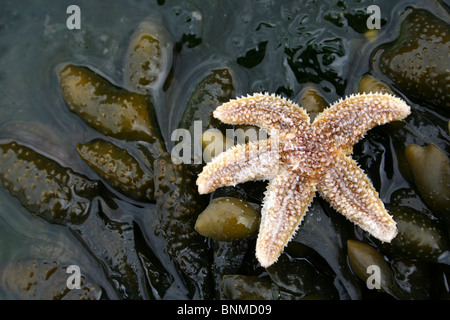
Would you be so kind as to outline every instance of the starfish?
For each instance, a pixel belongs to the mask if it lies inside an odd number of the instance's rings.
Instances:
[[[228,124],[248,124],[258,126],[268,131],[269,138],[233,147],[215,157],[204,167],[197,180],[199,194],[209,193],[221,187],[230,186],[253,180],[269,180],[261,211],[261,221],[256,246],[256,256],[262,267],[268,267],[276,261],[298,228],[317,190],[338,212],[382,242],[390,242],[397,234],[396,223],[388,213],[369,179],[351,156],[354,144],[360,140],[366,132],[375,126],[395,120],[402,120],[410,114],[410,107],[402,100],[389,94],[375,93],[352,95],[335,103],[316,117],[313,123],[304,109],[289,100],[273,95],[259,93],[254,95],[232,100],[219,106],[213,113],[214,117]]]

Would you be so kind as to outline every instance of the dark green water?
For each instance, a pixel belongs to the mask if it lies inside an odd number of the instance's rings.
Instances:
[[[329,104],[342,96],[356,92],[360,78],[371,71],[370,58],[375,48],[396,38],[399,31],[401,13],[409,6],[425,8],[443,18],[443,14],[438,1],[268,1],[218,1],[87,1],[78,3],[81,9],[81,30],[69,30],[66,26],[66,9],[73,1],[3,1],[0,6],[0,139],[15,140],[31,146],[48,156],[95,179],[95,174],[86,167],[76,154],[76,143],[94,138],[97,134],[68,110],[61,95],[56,70],[61,63],[72,63],[90,66],[117,85],[121,86],[123,62],[129,39],[140,21],[151,15],[160,17],[175,43],[174,49],[172,81],[167,85],[165,99],[156,102],[156,113],[167,144],[171,147],[170,134],[177,126],[195,84],[214,68],[225,66],[231,69],[237,96],[262,90],[277,93],[295,100],[301,90],[308,82],[316,84]],[[98,263],[70,230],[62,226],[52,225],[32,215],[4,189],[0,187],[0,263],[26,258],[58,259],[76,263],[99,279],[111,299],[119,296],[99,269]],[[409,185],[394,166],[386,171],[384,163],[395,160],[391,138],[383,135],[382,131],[374,130],[355,149],[355,157],[372,179],[383,201],[388,202],[393,192]],[[403,137],[405,144],[434,142],[448,153],[450,149],[446,124],[448,114],[436,112],[403,97],[426,117],[409,122],[411,135]],[[366,9],[371,3],[381,7],[382,28],[373,42],[365,37],[367,14]],[[126,220],[136,215],[146,215],[152,208],[152,204],[133,205],[119,198],[118,203]],[[187,293],[182,284],[175,282],[164,298],[187,298]],[[346,294],[341,284],[338,288],[340,298],[357,297],[357,294]],[[0,299],[15,298],[8,291],[0,291]],[[262,198],[262,194],[251,194],[255,198]],[[423,208],[421,201],[416,207]],[[147,299],[152,294],[143,294]]]

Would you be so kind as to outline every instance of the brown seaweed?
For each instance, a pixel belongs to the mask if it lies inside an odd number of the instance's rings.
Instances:
[[[97,139],[83,144],[78,144],[77,149],[81,157],[96,173],[114,187],[123,193],[135,199],[146,201],[154,200],[154,189],[153,172],[147,172],[142,169],[140,163],[131,155],[125,150],[110,142],[101,139]]]
[[[449,25],[446,21],[440,19],[427,10],[421,9],[409,9],[406,19],[402,23],[400,34],[395,41],[380,48],[376,56],[380,53],[379,60],[373,62],[379,66],[382,73],[391,79],[396,87],[410,96],[426,104],[430,103],[443,110],[450,108],[450,89],[448,67],[448,50],[450,42]]]
[[[98,194],[98,183],[89,179],[83,175],[73,172],[70,168],[66,168],[55,161],[44,156],[25,146],[13,142],[0,145],[0,179],[4,187],[30,211],[52,223],[65,224],[80,224],[87,218],[92,199]]]
[[[60,72],[60,84],[64,98],[71,111],[75,113],[90,126],[105,135],[125,140],[132,140],[152,142],[159,134],[152,119],[153,112],[153,108],[147,96],[131,92],[116,86],[106,79],[85,66],[67,65]]]
[[[14,295],[14,299],[35,300],[99,300],[103,296],[102,288],[88,275],[84,274],[80,274],[80,287],[71,289],[67,282],[71,283],[69,278],[71,274],[69,268],[69,273],[66,271],[71,264],[41,259],[21,259],[23,260],[12,261],[5,264],[0,267],[3,288]]]

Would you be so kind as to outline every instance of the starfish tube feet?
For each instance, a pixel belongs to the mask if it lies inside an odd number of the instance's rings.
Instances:
[[[315,180],[308,177],[303,177],[292,173],[287,170],[278,174],[274,179],[270,181],[267,190],[261,215],[261,222],[256,247],[256,257],[263,267],[267,267],[274,263],[278,258],[286,245],[295,233],[301,222],[307,209],[315,194]]]
[[[336,158],[336,165],[324,175],[318,184],[318,190],[323,198],[327,200],[337,211],[341,213],[348,219],[359,226],[364,230],[368,232],[376,238],[384,242],[390,242],[397,234],[396,222],[392,218],[387,212],[382,201],[379,198],[378,194],[365,174],[358,166],[354,160],[346,156],[341,155]]]
[[[353,145],[359,141],[367,131],[378,125],[381,125],[391,121],[405,119],[410,113],[410,107],[402,100],[389,94],[379,93],[370,93],[368,94],[359,94],[353,95],[343,100],[338,101],[323,112],[313,121],[313,126],[317,127],[320,134],[333,133],[335,144],[345,150],[348,155],[352,152]]]
[[[288,130],[292,127],[302,124],[309,124],[310,118],[304,109],[286,99],[273,95],[271,95],[267,94],[256,94],[238,99],[234,99],[218,107],[213,113],[214,117],[228,124],[246,124],[259,126],[269,131],[274,129],[281,130]]]
[[[216,157],[204,167],[197,180],[198,190],[200,194],[204,194],[209,193],[220,187],[234,185],[248,181],[260,180],[264,180],[274,175],[277,170],[279,163],[278,147],[276,141],[270,140],[257,141],[244,145],[240,145],[232,148],[220,154]]]

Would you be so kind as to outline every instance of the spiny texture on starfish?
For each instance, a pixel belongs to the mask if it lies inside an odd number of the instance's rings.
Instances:
[[[392,121],[404,119],[410,112],[410,107],[400,99],[388,94],[370,93],[369,94],[353,95],[332,105],[317,117],[312,124],[305,110],[288,100],[274,95],[264,94],[256,94],[227,102],[216,109],[213,115],[225,123],[258,125],[270,132],[270,138],[235,147],[220,154],[205,166],[197,181],[199,193],[203,194],[211,192],[220,187],[234,185],[252,180],[269,180],[262,210],[262,218],[256,248],[256,255],[262,266],[267,267],[275,262],[297,229],[317,190],[334,208],[363,229],[382,241],[389,242],[397,235],[396,223],[388,213],[369,179],[350,156],[354,145],[372,127]]]

